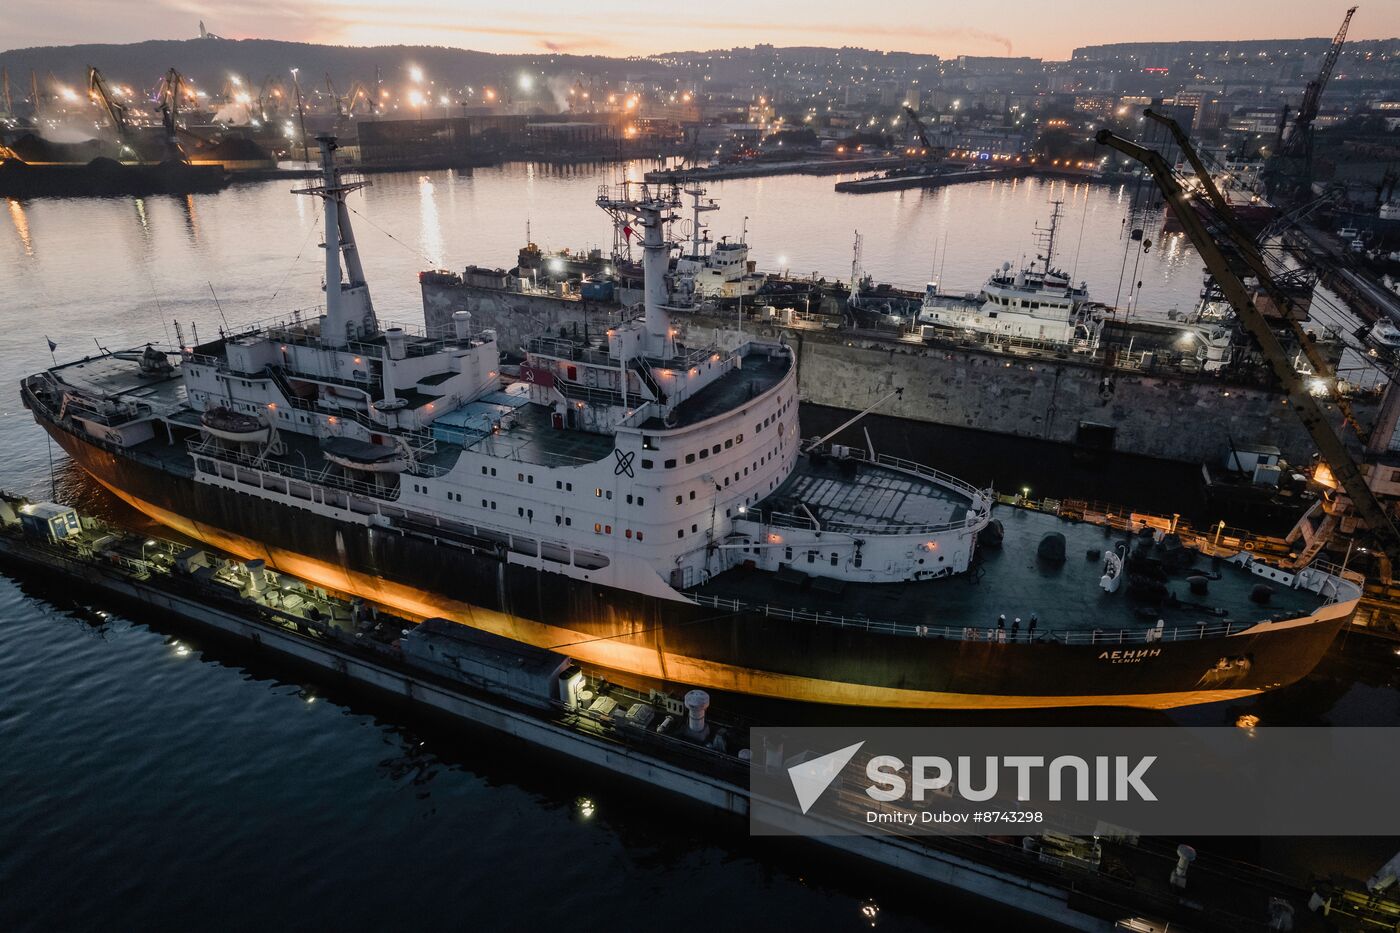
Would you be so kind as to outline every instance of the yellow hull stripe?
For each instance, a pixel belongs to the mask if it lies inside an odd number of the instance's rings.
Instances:
[[[758,670],[728,663],[699,659],[524,619],[427,592],[261,542],[194,521],[135,496],[97,477],[111,492],[151,518],[205,544],[247,559],[262,558],[270,568],[328,589],[359,596],[416,620],[439,616],[540,648],[556,650],[584,663],[649,678],[739,693],[823,704],[911,709],[928,708],[996,709],[1116,706],[1161,709],[1236,699],[1262,692],[1256,689],[1198,690],[1166,693],[1071,696],[986,695],[924,691],[836,681]]]

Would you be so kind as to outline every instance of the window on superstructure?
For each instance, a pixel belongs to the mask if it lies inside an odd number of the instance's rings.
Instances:
[[[722,448],[720,444],[715,444],[711,449],[711,453],[715,454],[719,454],[721,452]]]
[[[636,504],[640,506],[644,506],[645,500],[643,496],[638,496],[636,500]]]
[[[572,482],[565,482],[565,490],[571,492],[572,490]]]
[[[744,435],[740,432],[735,439],[735,444],[742,444],[744,439]]]
[[[830,556],[830,563],[832,567],[838,567],[838,555],[836,552],[832,552]]]
[[[733,439],[727,439],[724,443],[724,448],[729,449],[733,447],[734,443]]]
[[[602,523],[595,523],[594,528],[595,534],[602,534]]]
[[[626,504],[632,504],[634,498],[632,494],[627,494],[626,499]]]
[[[517,482],[524,482],[526,476],[522,473],[517,473]]]
[[[659,449],[654,438],[653,437],[644,435],[642,439],[642,448],[645,450],[654,451]]]
[[[563,488],[563,482],[561,481],[556,481],[556,489],[558,490],[562,490]]]
[[[555,515],[556,525],[563,525],[563,517],[560,515]]]
[[[676,504],[683,504],[683,498],[680,494],[675,497]]]
[[[600,488],[595,488],[595,497],[601,498],[603,494],[603,490]]]
[[[609,500],[613,499],[613,493],[610,489],[605,492],[605,498]]]
[[[672,458],[673,459],[667,459],[664,463],[664,467],[667,469],[672,469],[676,467],[677,463],[676,459]]]
[[[684,529],[678,529],[677,534],[678,539],[682,539],[684,535]]]
[[[706,449],[702,449],[699,453],[699,458],[702,460],[707,459],[709,455],[709,451]],[[695,455],[688,455],[687,462],[691,462]]]
[[[789,546],[785,548],[785,560],[791,561],[793,557],[793,549]]]
[[[653,461],[649,459],[641,459],[641,465],[643,469],[652,469],[654,465]]]
[[[633,533],[631,529],[625,529],[625,535],[626,539],[632,539]]]
[[[527,475],[527,484],[534,484],[534,478],[533,474]]]
[[[689,493],[689,499],[693,501],[696,497],[696,493],[693,489]]]
[[[696,455],[692,453],[685,456],[685,462],[688,464],[694,463],[696,459]]]

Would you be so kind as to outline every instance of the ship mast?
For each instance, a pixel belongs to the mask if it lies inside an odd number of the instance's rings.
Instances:
[[[1062,216],[1063,200],[1055,200],[1051,202],[1052,212],[1048,227],[1036,227],[1036,236],[1038,244],[1044,252],[1036,257],[1042,261],[1044,274],[1048,277],[1053,259],[1055,239],[1059,222]]]
[[[321,343],[328,348],[345,348],[350,341],[372,336],[379,330],[351,225],[346,195],[369,184],[362,181],[345,182],[341,179],[333,154],[337,146],[335,136],[321,136],[316,139],[320,148],[322,167],[322,183],[293,192],[320,197],[324,204],[324,228],[326,312],[321,323]],[[342,257],[344,261],[344,277],[341,266]]]
[[[706,212],[718,210],[719,205],[712,199],[701,201],[705,194],[705,190],[697,186],[684,192],[692,198],[693,227],[692,232],[692,257],[700,261],[703,257],[702,248],[710,242],[707,230],[702,223],[702,215]]]
[[[661,355],[666,355],[670,337],[670,319],[666,308],[667,292],[665,280],[669,264],[669,252],[673,244],[666,240],[666,225],[676,218],[672,211],[681,205],[675,191],[668,195],[659,187],[625,182],[614,189],[601,188],[595,202],[612,217],[630,241],[631,234],[640,230],[640,239],[643,251],[645,328],[649,338],[649,349]]]

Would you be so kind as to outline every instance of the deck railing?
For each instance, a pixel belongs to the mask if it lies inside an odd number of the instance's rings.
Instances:
[[[963,626],[918,625],[822,612],[815,612],[765,604],[748,603],[716,596],[697,594],[690,597],[698,605],[733,612],[753,612],[775,618],[894,635],[972,642],[986,642],[1010,644],[1057,643],[1068,645],[1139,645],[1144,646],[1229,636],[1253,627],[1258,622],[1216,621],[1159,629],[1154,627],[1106,630],[1023,630],[1014,634],[1008,630]]]

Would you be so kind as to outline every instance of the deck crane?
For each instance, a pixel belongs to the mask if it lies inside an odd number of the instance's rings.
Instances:
[[[1308,83],[1298,109],[1291,123],[1287,120],[1287,108],[1280,122],[1274,150],[1265,167],[1265,181],[1271,193],[1278,192],[1287,193],[1306,186],[1310,183],[1313,136],[1312,125],[1319,112],[1321,97],[1330,81],[1346,37],[1350,22],[1358,7],[1354,6],[1349,9],[1324,58],[1318,76]]]
[[[189,91],[186,79],[172,66],[162,78],[156,89],[154,100],[155,110],[161,114],[165,133],[166,147],[166,158],[181,161],[189,161],[179,141],[177,121],[181,94]]]
[[[88,70],[88,89],[91,100],[101,107],[111,123],[118,138],[119,145],[125,149],[128,145],[129,127],[126,117],[127,106],[116,100],[101,72],[95,67],[90,66]]]
[[[931,159],[943,156],[943,149],[934,145],[929,138],[924,124],[916,111],[911,106],[904,106],[903,109],[915,129],[924,149],[924,158]]]
[[[1250,266],[1237,249],[1224,249],[1206,225],[1162,154],[1100,129],[1096,140],[1141,163],[1148,170],[1204,262],[1210,274],[1260,348],[1286,393],[1288,404],[1293,407],[1329,469],[1382,553],[1384,576],[1389,576],[1388,559],[1400,556],[1400,533],[1366,482],[1358,466],[1278,340],[1269,320],[1256,304],[1257,293],[1252,293],[1242,279],[1242,269]],[[1268,292],[1278,290],[1272,274],[1265,268],[1258,279]],[[1227,204],[1222,218],[1228,227],[1236,226]],[[1199,160],[1187,141],[1187,149],[1194,168]],[[1213,184],[1207,175],[1200,179],[1209,192]],[[1315,374],[1325,378],[1326,370]],[[1303,559],[1311,557],[1305,550]]]

